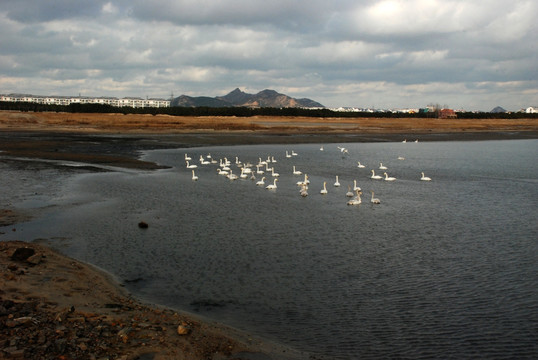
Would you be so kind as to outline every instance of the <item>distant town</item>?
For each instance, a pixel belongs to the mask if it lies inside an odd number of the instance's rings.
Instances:
[[[186,106],[177,104],[177,99],[150,98],[128,97],[121,98],[113,97],[98,97],[74,96],[47,96],[23,94],[10,94],[6,95],[0,94],[0,102],[17,102],[32,103],[46,105],[55,105],[66,106],[74,104],[89,104],[106,105],[121,108],[168,108],[172,106]],[[422,108],[377,109],[371,108],[348,107],[328,108],[321,106],[307,107],[309,106],[297,106],[308,109],[325,109],[341,113],[350,113],[354,112],[363,113],[374,113],[385,112],[397,114],[417,114],[437,111],[440,118],[453,118],[457,117],[457,113],[466,113],[470,112],[462,109],[451,109],[439,107],[439,105],[429,105]],[[518,110],[517,113],[521,113],[534,114],[538,113],[538,106],[531,106]],[[499,106],[489,111],[493,113],[509,113]],[[274,93],[278,95],[283,95],[278,93]]]

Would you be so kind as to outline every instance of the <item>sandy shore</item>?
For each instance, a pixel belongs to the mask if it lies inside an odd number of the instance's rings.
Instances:
[[[89,359],[261,359],[301,358],[292,351],[251,339],[248,335],[167,309],[145,305],[132,298],[108,275],[89,265],[75,261],[39,244],[0,241],[0,358]],[[423,141],[444,140],[535,139],[538,135],[538,119],[443,120],[435,119],[338,119],[254,117],[250,118],[221,117],[203,118],[139,115],[102,114],[30,113],[0,111],[0,160],[14,166],[32,159],[46,159],[52,161],[41,166],[62,166],[61,161],[74,161],[89,164],[75,171],[106,171],[115,167],[155,169],[160,166],[137,159],[141,150],[216,145],[278,143],[321,143],[419,140]],[[3,209],[0,203],[0,227],[27,220],[29,215],[12,208]]]

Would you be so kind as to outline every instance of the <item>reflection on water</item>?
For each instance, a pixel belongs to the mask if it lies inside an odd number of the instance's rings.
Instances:
[[[271,145],[199,148],[149,152],[145,158],[174,168],[155,172],[88,174],[68,180],[55,199],[61,209],[48,213],[44,219],[26,225],[21,231],[30,239],[38,233],[44,237],[65,236],[71,238],[67,253],[107,269],[125,281],[128,288],[143,299],[192,311],[305,351],[333,358],[439,357],[531,358],[537,356],[538,290],[536,205],[538,197],[538,167],[534,164],[538,141],[346,144],[349,154],[344,154],[333,144],[297,145]],[[271,173],[232,182],[217,173],[218,164],[200,165],[198,158],[230,159],[232,172],[240,174],[234,159],[255,164],[274,155],[276,162],[271,164],[280,175],[276,191],[254,185],[263,176],[272,183]],[[348,207],[346,194],[354,179],[363,190],[362,205]],[[309,196],[301,197],[296,183],[304,176],[292,175],[293,167],[309,175]],[[192,156],[198,181],[191,181],[191,170],[185,168],[184,153]],[[398,178],[393,182],[371,179],[371,169]],[[371,189],[382,202],[378,205],[369,204]],[[136,225],[141,219],[149,223],[149,228],[141,231]],[[420,181],[422,171],[432,178],[431,182]],[[297,152],[297,156],[285,157],[285,150]],[[328,195],[319,194],[326,181]],[[333,187],[337,174],[341,187]],[[389,169],[378,170],[380,161]],[[358,169],[357,160],[367,167]]]

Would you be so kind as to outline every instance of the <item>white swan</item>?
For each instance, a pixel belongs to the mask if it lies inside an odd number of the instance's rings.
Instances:
[[[421,172],[421,176],[422,175],[420,179],[422,181],[431,181],[431,178],[430,177],[426,177],[424,174],[424,172]]]
[[[247,174],[244,172],[244,168],[241,168],[241,171],[240,178],[245,179],[247,178]]]
[[[320,194],[324,195],[328,193],[327,189],[326,188],[326,182],[323,183],[323,188],[320,192]]]
[[[189,157],[185,152],[185,161],[189,161],[193,159],[190,157]]]
[[[334,184],[335,187],[339,187],[340,185],[339,179],[337,174],[336,176],[336,180]]]
[[[190,164],[189,161],[186,161],[186,167],[190,169],[198,168],[196,167],[198,166],[194,164]]]
[[[371,199],[371,203],[376,204],[380,204],[380,200],[378,198],[374,198],[374,191],[371,191],[372,195]]]
[[[402,142],[402,143],[406,143],[407,141],[405,138]]]
[[[266,186],[266,189],[271,190],[273,190],[277,188],[276,181],[277,183],[278,179],[274,179],[274,180],[273,184],[270,184]]]
[[[399,156],[398,155],[398,160],[405,160],[405,157]]]
[[[297,156],[298,154],[294,151],[292,149],[291,155],[293,156]]]
[[[220,170],[222,169],[218,168],[217,171],[219,175],[225,176],[229,175],[228,171]]]
[[[353,197],[354,195],[354,194],[351,190],[351,186],[348,185],[348,192],[346,194],[347,197]]]
[[[365,168],[365,165],[361,164],[359,160],[357,163],[358,163],[358,168]]]
[[[256,185],[259,186],[264,186],[265,184],[265,179],[267,178],[263,177],[262,178],[262,179],[256,182]]]
[[[389,177],[387,173],[386,172],[384,173],[385,177],[384,180],[387,181],[394,181],[397,179],[394,177]]]
[[[381,170],[385,170],[389,169],[380,162],[380,164],[379,169]]]
[[[342,147],[338,147],[340,146],[336,147],[341,151],[342,154],[347,153],[348,153],[348,150],[346,148]]]
[[[308,186],[305,185],[301,186],[300,193],[301,196],[304,197],[308,196],[307,187]]]
[[[299,186],[307,185],[309,183],[308,179],[308,175],[306,174],[304,174],[304,180],[302,181],[298,181],[296,184]]]
[[[228,176],[227,174],[228,179],[233,180],[235,180],[239,177],[231,172],[233,171],[231,170],[230,169]]]
[[[257,170],[256,171],[257,174],[264,174],[264,171],[259,169],[261,168],[260,167],[263,165],[259,164],[257,165],[256,166]]]
[[[324,147],[322,145],[320,148],[320,151],[324,151]]]
[[[373,169],[371,170],[372,174],[371,178],[374,179],[381,179],[383,178],[379,175],[375,175],[375,173]]]
[[[302,175],[302,172],[297,170],[296,171],[296,167],[294,164],[293,169],[293,175]]]
[[[273,177],[279,177],[279,173],[276,173],[274,170],[274,168],[271,168],[271,173]]]
[[[291,156],[288,151],[287,149],[286,151],[286,158],[291,158]]]
[[[356,191],[361,191],[361,188],[357,186],[357,182],[358,181],[354,180],[354,185],[353,190]]]
[[[194,170],[192,170],[192,180],[194,181],[198,180],[198,176],[196,176]]]
[[[347,202],[347,205],[358,205],[362,203],[361,196],[359,191],[356,192],[357,196],[356,197],[352,199]]]
[[[277,160],[275,160],[274,156],[272,156],[271,161],[273,163],[277,163]]]

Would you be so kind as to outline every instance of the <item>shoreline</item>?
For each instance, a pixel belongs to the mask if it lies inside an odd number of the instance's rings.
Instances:
[[[25,357],[25,352],[44,353],[44,358],[56,358],[69,352],[71,358],[87,358],[108,356],[125,359],[244,359],[300,359],[304,355],[274,344],[261,342],[240,331],[153,304],[146,304],[131,297],[112,276],[92,266],[67,257],[49,248],[33,242],[2,241],[0,233],[0,324],[4,325],[0,333],[0,355]],[[0,162],[6,163],[8,167],[23,167],[39,171],[43,167],[60,167],[70,172],[114,171],[123,168],[152,171],[163,167],[138,159],[142,151],[157,149],[264,144],[373,142],[430,141],[459,141],[525,139],[538,139],[538,120],[533,120],[523,127],[504,128],[490,127],[486,130],[467,127],[456,130],[444,128],[416,131],[406,128],[407,120],[391,129],[384,127],[350,131],[339,129],[337,124],[331,124],[335,128],[313,131],[311,126],[296,127],[282,126],[282,119],[274,119],[271,130],[227,130],[213,128],[182,130],[175,127],[155,130],[144,127],[109,128],[95,123],[86,127],[65,122],[64,114],[55,120],[65,123],[53,125],[31,117],[12,126],[6,126],[1,119],[7,114],[0,112]],[[0,206],[0,226],[14,225],[28,220],[30,213]],[[16,248],[33,248],[38,255],[32,260],[13,260],[12,255]],[[178,335],[178,326],[186,326],[188,335]],[[65,166],[65,162],[84,163],[82,167]],[[245,119],[237,119],[237,125],[246,126]],[[137,118],[123,118],[135,123]],[[350,125],[342,120],[343,128]],[[225,120],[232,124],[234,118]]]

